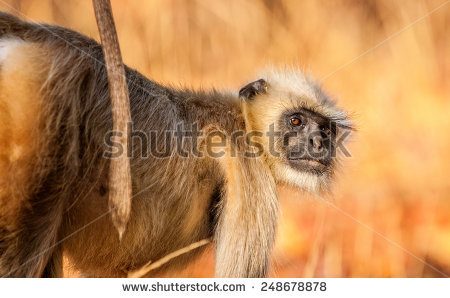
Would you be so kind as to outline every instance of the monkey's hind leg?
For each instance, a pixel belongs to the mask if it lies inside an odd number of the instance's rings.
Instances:
[[[0,277],[38,277],[47,274],[60,274],[58,262],[58,253],[54,249],[63,211],[62,202],[53,196],[47,194],[43,177],[48,177],[43,168],[43,157],[41,140],[46,138],[42,134],[40,89],[46,76],[46,65],[43,60],[47,56],[37,46],[15,39],[0,38],[0,45]]]

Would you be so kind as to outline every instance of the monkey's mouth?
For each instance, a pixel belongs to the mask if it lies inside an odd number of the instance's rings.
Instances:
[[[307,172],[314,174],[319,175],[323,174],[327,169],[330,164],[330,162],[326,159],[317,159],[306,157],[301,157],[297,158],[288,158],[289,165],[297,170]]]
[[[294,158],[292,157],[287,159],[290,161],[298,162],[302,162],[313,165],[319,165],[328,166],[329,164],[328,160],[326,159],[318,159],[306,157],[302,157]]]
[[[324,161],[324,160],[317,159],[315,158],[303,157],[299,157],[297,158],[289,158],[289,160],[299,160],[307,162],[313,164],[319,164],[317,163],[321,164],[326,165]]]

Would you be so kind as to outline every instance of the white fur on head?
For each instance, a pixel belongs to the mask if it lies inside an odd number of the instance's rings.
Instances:
[[[326,95],[317,83],[299,71],[291,68],[285,68],[281,70],[270,69],[262,73],[258,79],[264,79],[267,84],[266,92],[258,94],[242,103],[246,117],[249,130],[256,130],[264,133],[269,130],[269,126],[273,124],[276,131],[280,131],[279,122],[280,116],[287,111],[305,108],[315,112],[335,122],[338,126],[351,128],[352,124],[348,117],[348,113],[336,106],[335,102]],[[332,175],[332,171],[326,172],[319,176],[311,173],[298,171],[290,167],[287,163],[284,156],[278,157],[272,156],[268,149],[268,138],[262,138],[260,140],[265,146],[266,155],[265,156],[275,178],[279,182],[286,183],[314,193],[327,190]],[[275,142],[275,147],[278,152],[283,152],[280,150],[283,142]]]
[[[348,118],[347,112],[337,107],[335,101],[330,98],[322,89],[319,84],[314,81],[311,77],[307,76],[297,69],[286,67],[282,69],[271,68],[263,72],[260,77],[264,79],[268,85],[269,95],[276,96],[281,99],[282,99],[283,103],[292,108],[297,107],[310,109],[323,115],[335,121],[342,126],[351,127],[352,123]]]

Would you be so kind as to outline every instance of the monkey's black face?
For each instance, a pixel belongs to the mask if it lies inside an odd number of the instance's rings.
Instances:
[[[283,140],[283,150],[286,155],[286,161],[290,167],[298,171],[311,173],[317,175],[321,175],[331,168],[333,161],[333,157],[335,150],[335,146],[336,126],[327,118],[313,111],[305,109],[299,109],[301,110],[289,111],[282,116],[280,126],[284,132],[282,136]]]

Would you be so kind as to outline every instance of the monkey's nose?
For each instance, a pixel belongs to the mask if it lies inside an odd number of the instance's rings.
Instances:
[[[323,145],[323,140],[321,136],[317,135],[310,137],[309,141],[310,149],[313,149],[314,151],[318,151],[322,149]]]

